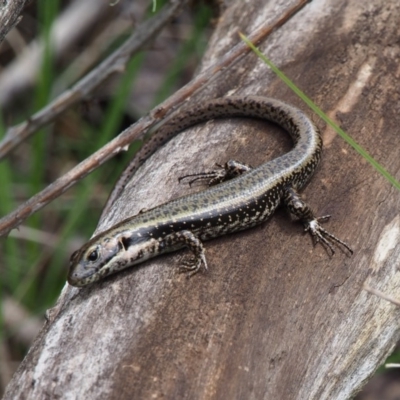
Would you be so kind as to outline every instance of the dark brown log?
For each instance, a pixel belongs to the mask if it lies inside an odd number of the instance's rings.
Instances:
[[[271,220],[260,227],[206,243],[209,272],[188,280],[176,270],[183,253],[158,258],[85,289],[65,288],[47,323],[8,387],[5,399],[24,398],[199,399],[349,399],[356,393],[390,352],[399,338],[398,308],[362,289],[364,283],[395,297],[400,283],[398,242],[400,237],[399,194],[335,133],[316,120],[322,129],[325,146],[323,164],[303,194],[319,215],[331,214],[333,218],[326,228],[353,246],[355,253],[351,259],[339,251],[331,259],[321,246],[313,247],[309,237],[302,235],[302,227],[288,219],[284,211],[279,211]],[[315,0],[273,34],[260,48],[303,90],[378,160],[397,177],[400,166],[398,129],[400,125],[398,80],[400,3],[377,0],[366,2],[350,2],[343,0]],[[128,216],[193,190],[177,183],[178,176],[210,168],[215,163],[232,158],[256,165],[289,149],[291,143],[280,129],[262,122],[235,119],[210,123],[187,131],[167,145],[146,163],[123,193],[106,221],[100,221],[99,231]],[[275,97],[293,104],[309,113],[304,104],[253,55],[248,56],[200,94],[203,99],[235,94],[257,94]],[[230,1],[219,22],[202,66],[206,67],[238,41],[237,31],[248,33],[260,24],[271,21],[294,2],[246,1]]]

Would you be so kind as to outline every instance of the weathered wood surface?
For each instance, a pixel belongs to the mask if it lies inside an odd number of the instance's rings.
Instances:
[[[328,229],[353,246],[355,254],[350,258],[339,252],[331,259],[320,245],[313,248],[310,238],[302,234],[302,227],[290,221],[284,211],[280,211],[267,223],[257,228],[206,243],[209,272],[187,280],[175,270],[183,253],[162,257],[85,289],[66,287],[50,318],[8,388],[5,398],[74,398],[143,399],[147,398],[192,399],[348,399],[358,390],[390,352],[400,335],[398,320],[400,311],[391,304],[365,292],[362,288],[364,282],[393,296],[399,295],[399,239],[400,235],[399,194],[331,130],[318,123],[322,129],[325,146],[323,164],[304,193],[319,215],[333,214]],[[315,0],[262,44],[261,49],[319,105],[398,178],[400,169],[399,58],[398,24],[400,20],[400,3],[381,0],[354,2],[342,0]],[[177,178],[188,171],[199,171],[232,157],[255,165],[290,148],[290,141],[278,128],[256,121],[233,120],[211,123],[189,130],[172,141],[146,163],[119,200],[111,220],[100,222],[99,231],[127,216],[193,190],[177,183]],[[261,23],[271,21],[293,1],[242,1],[232,1],[220,19],[204,60],[203,69],[238,41],[237,31],[249,32]],[[202,98],[255,93],[276,97],[309,111],[255,56],[249,55],[201,94]]]

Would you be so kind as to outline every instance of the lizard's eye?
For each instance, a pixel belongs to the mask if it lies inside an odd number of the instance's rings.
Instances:
[[[93,262],[97,260],[99,256],[99,253],[97,249],[96,249],[89,253],[88,257],[87,255],[87,260]]]

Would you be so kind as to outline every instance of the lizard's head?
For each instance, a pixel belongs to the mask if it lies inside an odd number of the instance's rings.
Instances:
[[[124,260],[122,256],[125,251],[122,240],[108,236],[101,237],[101,235],[95,237],[71,255],[68,277],[69,284],[76,286],[83,286],[96,281],[110,274],[114,271],[111,267],[116,265],[119,261]]]
[[[114,229],[113,232],[106,231],[95,237],[78,250],[71,255],[68,277],[68,283],[74,286],[81,287],[97,281],[109,275],[128,267],[139,263],[156,255],[155,248],[159,250],[162,245],[159,241],[152,239],[145,235],[138,233],[132,236],[132,232],[122,231],[116,233]]]

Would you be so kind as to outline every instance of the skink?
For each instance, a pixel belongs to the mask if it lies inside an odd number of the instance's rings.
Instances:
[[[264,222],[281,203],[296,217],[303,222],[306,230],[318,241],[326,245],[330,252],[334,253],[333,244],[341,245],[352,253],[349,246],[325,230],[319,223],[330,216],[316,218],[312,210],[300,197],[298,192],[312,176],[321,158],[322,140],[316,127],[301,111],[279,100],[256,96],[237,97],[233,96],[208,101],[176,113],[152,138],[145,148],[146,157],[181,131],[196,124],[215,118],[234,117],[250,117],[272,121],[288,131],[294,143],[293,150],[256,168],[230,160],[221,169],[205,174],[192,175],[192,180],[207,178],[211,186],[205,190],[176,199],[126,219],[94,237],[71,256],[68,282],[74,286],[84,286],[99,280],[111,274],[159,255],[186,247],[193,253],[193,257],[180,267],[191,275],[200,270],[202,265],[207,270],[203,241],[252,227]],[[144,162],[145,156],[134,161],[132,171]]]

